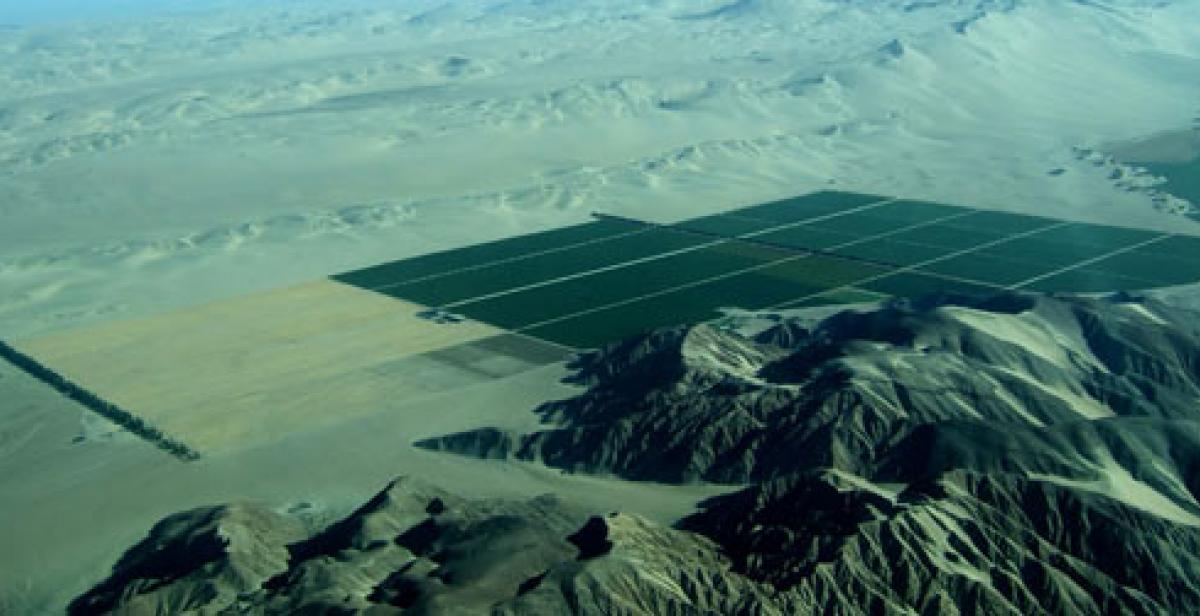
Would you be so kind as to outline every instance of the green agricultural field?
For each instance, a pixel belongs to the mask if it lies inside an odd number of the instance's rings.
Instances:
[[[1092,244],[1079,244],[1050,237],[1052,233],[1015,238],[1000,244],[980,250],[978,254],[996,258],[1044,264],[1052,269],[1057,269],[1101,256],[1115,249],[1111,246],[1099,246]]]
[[[643,227],[639,223],[605,219],[543,232],[520,236],[391,262],[334,276],[335,280],[356,286],[366,288],[392,284],[425,276],[443,273],[451,270],[493,263],[500,260],[523,256],[535,252],[555,249],[597,239],[635,231]]]
[[[905,225],[898,223],[893,219],[877,217],[867,212],[858,212],[814,222],[806,226],[823,231],[846,234],[859,238],[878,235],[891,232]]]
[[[876,239],[833,250],[836,254],[868,260],[873,262],[889,264],[899,266],[907,266],[925,262],[939,257],[946,254],[946,249],[925,245],[904,243],[887,239]]]
[[[383,293],[429,306],[440,306],[564,277],[716,241],[709,237],[657,228],[648,228],[644,231],[605,239],[601,241],[579,245],[550,253],[539,253],[494,265],[464,270],[448,275],[429,278],[415,282],[379,289]]]
[[[998,288],[989,286],[949,280],[929,275],[913,272],[902,272],[876,280],[866,282],[856,285],[870,291],[898,297],[914,297],[931,294],[947,292],[977,295],[990,295],[998,292]]]
[[[854,288],[848,288],[824,293],[798,301],[787,303],[779,307],[783,309],[806,308],[836,305],[873,303],[888,297],[876,293]]]
[[[1186,262],[1200,262],[1200,237],[1195,236],[1175,235],[1136,249],[1133,252],[1166,256]]]
[[[921,267],[921,271],[986,282],[1003,286],[1013,285],[1036,277],[1057,269],[1050,264],[1027,261],[1006,260],[973,253],[968,253]]]
[[[653,260],[458,306],[453,309],[475,319],[509,328],[517,328],[614,303],[624,301],[790,257],[795,253],[752,244],[730,242],[677,255]]]
[[[975,209],[913,200],[899,200],[868,210],[872,216],[889,219],[903,226],[931,221],[941,218],[970,213]]]
[[[847,243],[853,242],[857,239],[856,235],[819,230],[807,225],[803,225],[774,231],[753,237],[754,241],[763,242],[800,250],[823,250]]]
[[[1155,286],[1145,281],[1123,277],[1108,272],[1080,269],[1061,273],[1033,283],[1023,288],[1034,291],[1047,292],[1082,293],[1111,292],[1126,290],[1133,291]]]
[[[1189,283],[1200,279],[1200,262],[1180,259],[1168,256],[1130,251],[1088,265],[1085,269],[1100,272],[1105,272],[1129,278],[1151,282],[1151,286],[1165,286]]]
[[[1005,236],[994,232],[972,227],[954,226],[947,223],[936,223],[934,224],[900,232],[886,238],[895,241],[918,244],[942,248],[943,253],[974,249],[983,244],[995,241]]]
[[[605,309],[526,330],[525,334],[574,348],[593,348],[659,327],[700,322],[720,316],[705,306],[684,304],[673,297],[656,297],[635,303]]]
[[[871,195],[823,192],[665,225],[611,219],[399,261],[338,276],[337,280],[427,306],[440,306],[487,324],[521,331],[575,347],[590,347],[661,325],[712,319],[726,306],[753,309],[869,302],[890,296],[912,297],[943,292],[990,294],[1035,278],[1028,288],[1042,291],[1099,292],[1181,284],[1200,280],[1200,237],[1170,236],[1128,228],[1056,221],[1044,218],[910,200],[890,201]]]
[[[779,282],[788,283],[799,283],[815,287],[819,290],[842,287],[859,281],[889,273],[893,268],[853,260],[822,256],[812,256],[768,267],[761,271],[760,275]]]
[[[530,329],[525,333],[573,347],[587,348],[666,325],[707,321],[718,317],[720,308],[760,309],[777,306],[796,299],[816,294],[834,284],[871,274],[877,270],[860,268],[855,269],[852,264],[837,265],[835,271],[841,274],[836,280],[817,281],[807,275],[831,264],[804,264],[810,259],[805,258],[726,278],[617,306],[598,310],[562,321]]]
[[[1146,241],[1160,235],[1156,232],[1112,226],[1081,223],[1072,223],[1066,225],[1046,230],[1030,236],[1063,243],[1106,248],[1110,251]]]
[[[729,237],[762,230],[780,224],[778,222],[762,220],[744,217],[732,214],[723,214],[698,218],[685,221],[672,225],[678,228],[701,233],[719,235]]]
[[[972,231],[979,231],[998,236],[1002,236],[1022,233],[1049,226],[1060,221],[1034,216],[995,211],[981,210],[968,217],[946,222],[946,226]]]

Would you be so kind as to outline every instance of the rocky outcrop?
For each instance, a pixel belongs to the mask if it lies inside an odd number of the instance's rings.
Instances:
[[[462,499],[404,477],[391,484],[357,511],[310,537],[301,535],[298,521],[258,507],[243,506],[202,509],[176,515],[155,526],[147,539],[126,553],[110,578],[71,604],[73,613],[153,614],[187,612],[213,614],[374,613],[453,614],[643,614],[738,613],[759,605],[765,614],[784,614],[769,605],[772,588],[731,571],[731,563],[713,542],[695,534],[674,530],[628,514],[591,516],[550,495],[524,502]]]
[[[305,537],[303,525],[295,518],[253,505],[233,505],[198,509],[173,515],[154,525],[147,538],[127,551],[114,567],[110,577],[70,604],[69,611],[74,614],[114,613],[131,614],[179,613],[232,606],[241,594],[254,591],[273,576],[286,569],[289,561],[288,545]]]
[[[607,473],[637,480],[739,482],[764,480],[826,466],[869,476],[882,461],[879,454],[923,425],[962,421],[991,426],[1042,427],[1112,417],[1196,420],[1200,389],[1200,335],[1195,314],[1128,298],[1093,300],[1007,295],[988,299],[944,298],[923,302],[897,302],[871,312],[846,312],[830,317],[802,338],[803,328],[785,322],[752,338],[702,325],[657,332],[597,352],[578,361],[574,379],[589,388],[578,396],[539,408],[547,428],[531,434],[515,435],[486,429],[421,441],[418,446],[473,455],[512,456],[573,471]]]
[[[75,602],[75,611],[249,613],[598,614],[1175,614],[1192,612],[1200,602],[1200,316],[1127,296],[1100,300],[1007,295],[988,299],[940,298],[836,315],[813,327],[783,318],[764,331],[739,333],[702,326],[661,330],[578,359],[573,378],[585,391],[537,410],[547,427],[529,435],[488,428],[425,441],[422,446],[486,457],[519,457],[574,471],[604,472],[637,479],[744,482],[669,528],[629,514],[587,512],[550,495],[526,501],[473,500],[407,479],[398,480],[348,517],[311,534],[287,516],[244,506],[203,509],[168,518],[117,564],[111,577]]]
[[[1200,580],[1195,573],[1200,565],[1200,529],[1090,490],[1055,480],[953,470],[930,480],[892,486],[894,490],[830,472],[801,474],[769,482],[711,502],[706,510],[683,521],[682,527],[714,538],[735,562],[735,571],[781,590],[800,606],[836,606],[846,614],[871,613],[878,606],[885,612],[991,614],[1176,614],[1200,603]]]

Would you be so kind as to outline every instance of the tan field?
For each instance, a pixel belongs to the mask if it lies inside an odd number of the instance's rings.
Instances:
[[[503,376],[540,362],[538,356],[556,360],[557,353],[478,322],[439,324],[418,317],[421,306],[329,281],[320,281],[215,303],[154,317],[90,327],[20,342],[16,346],[58,373],[107,400],[147,420],[170,437],[204,453],[280,436],[280,432],[302,429],[378,410],[417,393],[454,385],[474,377]]]

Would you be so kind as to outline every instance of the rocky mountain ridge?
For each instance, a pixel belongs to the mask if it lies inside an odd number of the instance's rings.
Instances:
[[[536,408],[545,427],[528,435],[487,428],[423,441],[424,448],[490,458],[513,457],[569,470],[669,482],[708,481],[744,485],[699,504],[699,510],[670,528],[628,514],[585,511],[549,495],[526,502],[473,500],[409,479],[399,480],[355,513],[317,533],[302,533],[287,515],[242,507],[199,510],[167,519],[118,563],[111,578],[75,602],[76,612],[200,609],[208,613],[286,613],[304,609],[348,613],[637,614],[1176,614],[1200,604],[1200,315],[1129,295],[1097,299],[1014,295],[986,298],[940,297],[843,312],[815,324],[777,314],[769,327],[738,332],[701,325],[653,332],[577,358],[571,379],[582,387],[578,395]],[[188,564],[175,556],[197,554]]]

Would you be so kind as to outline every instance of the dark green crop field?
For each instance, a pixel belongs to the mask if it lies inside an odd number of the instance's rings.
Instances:
[[[621,221],[605,219],[543,232],[510,238],[391,262],[334,276],[333,279],[355,286],[370,288],[403,282],[426,276],[443,274],[452,270],[496,263],[505,259],[523,257],[533,253],[573,246],[585,242],[641,230],[639,225]]]
[[[729,242],[604,271],[518,290],[511,293],[450,306],[454,311],[479,320],[515,329],[597,307],[621,302],[753,267],[792,256],[789,252],[764,246]]]
[[[826,191],[664,225],[599,215],[595,222],[387,263],[333,277],[342,282],[367,289],[574,348],[594,347],[660,326],[716,320],[728,309],[772,309],[856,303],[940,293],[990,294],[1007,289],[1055,292],[1098,292],[1144,289],[1200,281],[1200,238],[912,200]]]
[[[536,253],[526,258],[517,258],[492,266],[485,265],[455,272],[448,275],[428,277],[413,282],[379,288],[380,292],[427,305],[439,306],[587,272],[670,252],[689,248],[713,241],[711,238],[659,228],[647,228],[636,233],[617,236],[548,253]]]

